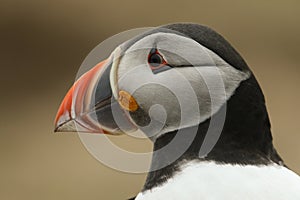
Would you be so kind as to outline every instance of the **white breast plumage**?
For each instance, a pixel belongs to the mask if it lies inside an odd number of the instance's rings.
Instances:
[[[190,162],[183,165],[182,170],[178,172],[164,184],[139,194],[136,198],[138,200],[206,200],[258,200],[300,200],[300,177],[289,169],[275,164],[266,166],[245,165],[217,164],[213,162]]]

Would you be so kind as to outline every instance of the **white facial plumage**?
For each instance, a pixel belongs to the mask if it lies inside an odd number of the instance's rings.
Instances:
[[[139,127],[143,132],[151,130],[147,135],[156,135],[156,138],[165,133],[181,128],[194,126],[206,120],[218,111],[234,93],[234,92],[241,82],[249,78],[251,72],[238,70],[227,63],[221,57],[192,39],[187,37],[172,33],[155,33],[144,37],[136,42],[131,46],[121,55],[114,58],[114,65],[111,76],[113,91],[117,99],[117,91],[124,90],[130,93],[135,99],[141,108],[150,114],[151,123],[145,127]],[[171,68],[165,71],[154,74],[149,66],[148,57],[150,52],[153,48],[157,49]],[[136,120],[131,120],[139,126]]]

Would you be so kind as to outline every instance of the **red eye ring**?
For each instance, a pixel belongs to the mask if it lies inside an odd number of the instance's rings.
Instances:
[[[154,70],[158,69],[164,66],[168,65],[166,61],[165,61],[163,57],[156,48],[152,48],[148,56],[148,62],[151,69]]]

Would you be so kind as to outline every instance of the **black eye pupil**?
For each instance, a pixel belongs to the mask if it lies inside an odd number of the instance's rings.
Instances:
[[[149,63],[153,65],[155,67],[160,65],[161,63],[162,65],[163,59],[161,56],[162,55],[156,54],[152,54],[149,59]]]

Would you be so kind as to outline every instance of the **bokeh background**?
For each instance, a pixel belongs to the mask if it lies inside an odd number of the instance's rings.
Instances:
[[[242,1],[193,1],[187,0],[159,1],[155,0],[149,1],[132,0],[128,1],[105,0],[97,1],[36,1],[32,0],[22,1],[1,1],[0,8],[0,46],[1,80],[0,89],[1,93],[0,138],[0,200],[30,200],[41,199],[45,200],[124,199],[135,195],[141,188],[145,179],[145,174],[128,174],[116,171],[104,166],[91,156],[81,143],[77,134],[53,134],[53,121],[58,107],[64,95],[73,82],[79,67],[85,57],[95,46],[108,37],[131,28],[155,26],[175,22],[194,22],[208,25],[218,31],[230,41],[243,56],[252,68],[264,91],[271,119],[275,146],[285,160],[288,166],[299,174],[300,170],[300,116],[300,92],[300,58],[299,54],[300,38],[300,1],[295,0],[267,1],[256,0]],[[113,140],[121,146],[128,147],[134,150],[151,150],[150,141],[136,140],[125,136]]]

